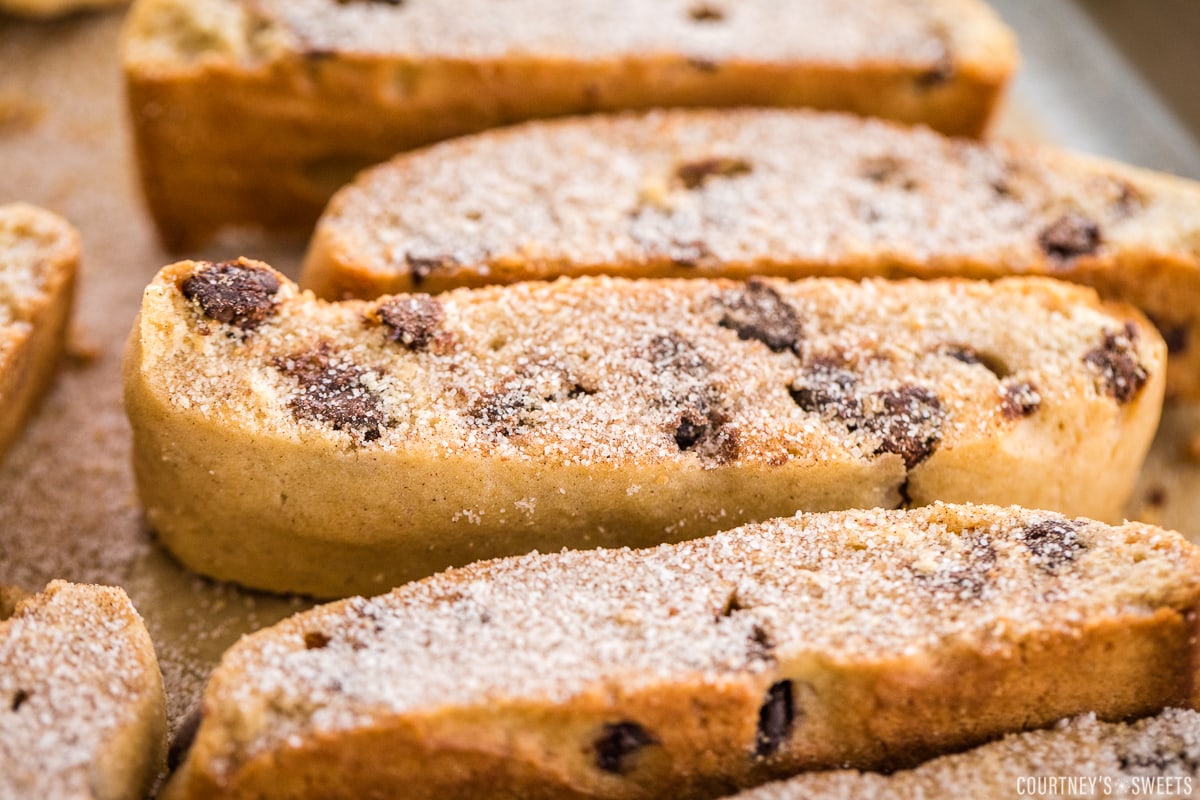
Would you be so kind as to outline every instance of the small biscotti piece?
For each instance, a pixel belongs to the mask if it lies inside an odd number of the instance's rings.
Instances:
[[[55,18],[76,12],[125,5],[129,0],[0,0],[0,15],[4,13],[35,18]]]
[[[1177,534],[1135,523],[1116,527],[1019,508],[939,505],[905,512],[878,510],[804,515],[749,526],[701,540],[640,551],[608,550],[524,556],[452,570],[370,600],[358,598],[312,610],[245,638],[227,653],[207,686],[197,738],[164,798],[353,798],[402,796],[409,798],[705,798],[803,769],[906,766],[936,754],[1084,712],[1115,720],[1195,702],[1195,611],[1200,598],[1200,553]]]
[[[54,581],[41,593],[18,601],[10,617],[0,612],[0,798],[53,798],[57,800],[142,800],[162,765],[165,751],[165,718],[163,685],[150,637],[123,589]],[[0,606],[6,593],[0,588]]]
[[[970,798],[974,800],[1010,800],[1015,797],[1190,797],[1200,785],[1200,712],[1170,708],[1158,715],[1129,725],[1102,723],[1091,714],[1060,724],[1053,729],[1015,735],[966,753],[939,758],[915,769],[886,776],[849,770],[808,774],[738,794],[736,800],[910,800],[914,798]]]
[[[1159,324],[1173,352],[1167,392],[1200,399],[1200,185],[1182,179],[1044,148],[996,142],[981,144],[850,116],[799,111],[673,112],[534,124],[456,141],[401,157],[366,173],[336,196],[317,228],[301,283],[324,297],[376,297],[382,294],[599,273],[632,277],[881,276],[998,278],[1005,275],[1044,274],[1093,286],[1104,296],[1140,306]]]
[[[1148,322],[1130,307],[1102,304],[1089,289],[1035,278],[997,282],[706,281],[588,278],[336,303],[316,299],[261,263],[244,260],[219,264],[185,262],[165,268],[147,290],[126,358],[126,407],[134,430],[137,479],[147,518],[168,548],[195,571],[259,588],[336,596],[373,593],[475,559],[567,547],[643,546],[704,536],[740,523],[793,513],[947,500],[1019,504],[1090,516],[1118,518],[1159,419],[1166,347]]]
[[[308,229],[333,191],[360,169],[414,146],[527,119],[608,110],[670,106],[810,105],[925,123],[947,132],[974,136],[983,130],[1016,63],[1015,39],[980,0],[582,0],[522,0],[388,1],[308,0],[139,0],[131,10],[123,45],[123,59],[144,190],[163,237],[172,246],[187,245],[230,223]]]
[[[70,225],[54,214],[25,204],[0,205],[0,457],[17,436],[27,416],[50,383],[63,350],[69,319],[79,252],[79,237]]]

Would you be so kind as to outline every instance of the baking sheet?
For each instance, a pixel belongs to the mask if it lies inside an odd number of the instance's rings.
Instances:
[[[308,601],[257,594],[195,577],[178,566],[156,545],[140,517],[133,486],[129,431],[121,406],[120,358],[143,288],[160,266],[177,259],[159,247],[138,192],[116,53],[121,14],[117,11],[46,24],[0,20],[0,202],[26,200],[60,212],[81,230],[84,254],[71,358],[28,431],[0,465],[0,581],[35,589],[54,578],[124,585],[149,625],[164,673],[172,729],[195,703],[207,674],[223,650],[240,636],[308,606]],[[1024,67],[998,129],[1007,136],[1050,141],[1200,179],[1200,144],[1102,35],[1091,19],[1072,4],[1005,0],[995,4],[1021,36]],[[1200,486],[1200,460],[1187,454],[1187,445],[1200,427],[1200,407],[1169,409],[1129,511],[1130,516],[1176,528],[1200,542],[1197,490]],[[244,254],[264,259],[295,278],[304,241],[232,234],[189,257],[222,259]],[[1079,69],[1081,52],[1087,54],[1086,70]]]

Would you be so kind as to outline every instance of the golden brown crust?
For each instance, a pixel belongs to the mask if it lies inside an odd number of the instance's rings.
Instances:
[[[1114,528],[1029,510],[939,505],[907,512],[869,511],[805,515],[646,551],[590,551],[485,562],[414,583],[372,600],[357,598],[312,610],[243,640],[226,654],[206,692],[198,738],[165,798],[339,798],[391,795],[402,784],[413,798],[466,797],[596,798],[710,797],[803,769],[905,767],[928,757],[1089,710],[1110,721],[1190,703],[1191,677],[1179,669],[1195,633],[1192,613],[1200,593],[1198,553],[1178,535],[1135,524]]]
[[[611,274],[632,277],[746,277],[754,274],[982,278],[1035,274],[1089,284],[1107,297],[1134,303],[1156,320],[1172,347],[1168,394],[1200,398],[1200,188],[1193,182],[1059,151],[997,142],[979,144],[837,115],[775,111],[675,112],[534,124],[439,145],[374,168],[336,195],[316,229],[301,284],[329,298],[442,289],[580,274]]]
[[[1117,519],[1156,426],[1161,400],[1165,345],[1133,308],[1100,303],[1090,290],[1047,280],[969,281],[635,281],[589,278],[329,304],[316,299],[261,263],[244,260],[222,264],[184,262],[164,269],[147,290],[126,358],[126,408],[133,426],[140,497],[152,527],[183,563],[202,573],[262,588],[330,596],[373,592],[474,559],[565,547],[654,544],[702,536],[735,524],[796,511],[953,501],[993,501]]]
[[[637,4],[634,0],[577,2],[567,17],[549,0],[444,4],[337,3],[332,0],[140,0],[132,9],[122,52],[144,189],[163,238],[174,247],[196,242],[227,223],[303,229],[315,220],[326,199],[357,170],[412,147],[525,119],[656,106],[815,106],[929,124],[949,133],[977,135],[985,128],[1017,60],[1012,35],[983,3],[967,0],[915,3],[904,0],[870,0],[870,9],[822,0],[793,0],[783,13],[775,2]],[[694,19],[692,12],[717,8],[722,19]]]
[[[54,581],[42,592],[19,601],[12,616],[0,622],[0,796],[16,798],[48,797],[64,800],[141,800],[162,767],[165,751],[165,704],[162,681],[151,640],[140,617],[122,589]]]
[[[0,205],[0,457],[19,435],[29,414],[51,383],[65,344],[79,256],[79,235],[69,224],[54,214],[25,204]]]

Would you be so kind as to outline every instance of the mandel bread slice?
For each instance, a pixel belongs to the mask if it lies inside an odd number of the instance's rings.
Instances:
[[[163,683],[150,637],[123,589],[54,581],[41,593],[25,597],[10,588],[0,588],[0,797],[13,800],[40,798],[59,800],[142,800],[163,764],[166,743]]]
[[[1179,535],[1133,522],[1119,527],[1012,507],[935,505],[927,508],[810,514],[756,524],[700,540],[643,550],[570,551],[485,562],[440,574],[372,599],[357,598],[314,609],[244,638],[225,655],[206,688],[197,737],[163,799],[254,798],[705,798],[804,769],[893,767],[1087,711],[1109,721],[1195,703],[1195,612],[1200,593],[1200,553]]]
[[[1103,518],[1118,518],[1151,439],[1161,410],[1165,346],[1153,327],[1132,307],[1100,302],[1090,289],[1042,279],[918,281],[628,280],[599,277],[332,303],[316,299],[261,262],[182,262],[165,268],[147,288],[125,359],[126,407],[132,425],[138,488],[148,521],[176,557],[197,572],[259,588],[334,596],[372,593],[476,559],[567,547],[644,546],[699,537],[748,521],[812,510],[926,504],[936,499],[1020,504]]]
[[[151,210],[167,243],[184,247],[229,224],[308,229],[331,194],[356,171],[414,146],[527,119],[609,110],[671,106],[809,105],[926,123],[951,133],[978,135],[986,125],[1016,64],[1015,38],[980,0],[619,0],[571,0],[568,12],[560,0],[481,0],[382,2],[335,0],[138,0],[130,10],[122,54],[143,185]]]
[[[332,200],[314,234],[301,284],[326,297],[363,296],[599,273],[632,277],[877,276],[996,278],[1011,275],[1045,275],[1095,286],[1103,296],[1137,304],[1159,324],[1172,350],[1169,393],[1200,398],[1200,186],[1190,181],[1043,147],[994,141],[979,143],[850,116],[800,111],[677,111],[532,124],[455,141],[403,156],[365,173]]]
[[[50,212],[22,203],[0,205],[0,457],[19,435],[28,416],[51,382],[63,351],[68,328],[80,247],[78,234],[65,220]]]
[[[847,770],[806,774],[738,794],[735,800],[908,800],[919,798],[961,797],[976,800],[1008,800],[1018,796],[1071,798],[1110,797],[1190,797],[1200,785],[1200,713],[1189,709],[1168,709],[1157,715],[1131,724],[1105,723],[1089,714],[1056,725],[1053,729],[1012,735],[966,753],[941,757],[917,768],[888,775]]]

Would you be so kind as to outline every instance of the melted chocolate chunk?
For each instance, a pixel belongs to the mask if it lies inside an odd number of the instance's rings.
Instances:
[[[371,371],[352,363],[339,360],[331,356],[328,342],[314,349],[285,358],[276,358],[273,365],[299,382],[300,391],[289,400],[289,406],[297,418],[329,423],[334,430],[351,430],[364,442],[374,441],[380,437],[385,418],[381,397],[363,382]]]
[[[798,351],[801,337],[799,316],[794,307],[783,299],[766,281],[752,277],[741,291],[728,293],[718,300],[725,310],[719,324],[723,327],[735,330],[740,339],[760,341],[774,352]]]
[[[759,716],[754,755],[759,758],[767,757],[777,752],[790,736],[795,720],[795,707],[792,681],[787,679],[774,683],[769,689],[766,698],[759,711]]]
[[[18,689],[12,699],[10,706],[11,712],[17,712],[32,695],[29,691],[22,689]]]
[[[636,755],[645,747],[658,744],[658,740],[638,723],[625,721],[605,724],[600,735],[594,741],[595,762],[598,768],[606,772],[617,774],[625,774],[633,768]]]
[[[304,634],[304,642],[306,650],[322,649],[328,646],[331,641],[331,637],[324,633],[319,631],[309,631]]]
[[[427,348],[433,340],[444,319],[444,311],[440,303],[427,294],[415,294],[391,298],[379,306],[377,314],[380,322],[388,328],[387,336],[389,340],[403,345],[410,350],[416,351]]]
[[[680,450],[687,450],[695,446],[698,441],[708,433],[710,425],[707,415],[699,408],[693,407],[684,409],[675,425],[674,436],[675,441]]]
[[[927,91],[947,84],[955,77],[956,71],[951,49],[947,37],[939,32],[937,36],[940,52],[937,58],[931,66],[917,75],[916,84],[919,89]]]
[[[1148,372],[1138,360],[1133,344],[1137,329],[1126,326],[1125,330],[1117,333],[1105,331],[1103,345],[1086,353],[1083,361],[1097,373],[1100,380],[1101,391],[1111,396],[1119,403],[1126,403],[1134,399],[1149,378]]]
[[[1077,257],[1095,253],[1102,243],[1102,239],[1099,227],[1095,222],[1077,212],[1072,211],[1064,214],[1043,230],[1039,236],[1039,245],[1052,258],[1061,262],[1068,262]]]
[[[1005,419],[1013,420],[1032,415],[1041,407],[1041,397],[1035,385],[1029,382],[1012,382],[1004,384],[1001,388],[1001,414]]]
[[[892,453],[902,456],[907,469],[911,469],[931,455],[941,437],[940,426],[942,415],[941,404],[936,394],[922,386],[906,385],[897,389],[878,393],[875,397],[883,408],[864,419],[864,426],[882,438],[875,454]]]
[[[1050,519],[1031,524],[1025,529],[1023,539],[1025,545],[1031,553],[1031,561],[1040,568],[1052,573],[1064,565],[1076,560],[1085,547],[1079,537],[1078,532],[1084,524],[1073,520],[1060,520]]]
[[[201,708],[197,707],[187,714],[179,725],[169,745],[167,757],[167,765],[169,774],[175,772],[185,759],[193,744],[202,720]]]
[[[180,287],[183,295],[197,304],[203,313],[211,319],[249,331],[259,327],[276,309],[275,296],[281,286],[275,276],[263,269],[238,262],[207,263],[185,280]]]
[[[816,358],[808,367],[804,376],[798,379],[789,389],[792,399],[805,411],[827,415],[844,422],[859,420],[862,412],[861,402],[856,395],[858,380],[857,374],[841,366],[840,362],[827,358]],[[852,422],[851,429],[857,428],[857,422]]]
[[[719,390],[708,381],[710,366],[690,343],[673,334],[652,337],[642,357],[654,367],[654,377],[658,385],[657,405],[666,409],[670,415],[665,428],[681,451],[691,451],[704,458],[723,463],[737,458],[741,448],[741,435],[722,410]]]
[[[690,7],[688,11],[688,15],[691,20],[698,22],[710,23],[723,21],[725,18],[725,12],[721,7],[707,3],[699,3]]]
[[[709,179],[717,177],[726,178],[736,177],[750,173],[752,169],[750,162],[741,158],[716,156],[680,164],[676,170],[676,176],[686,189],[693,190],[699,188],[705,184]]]
[[[415,256],[410,253],[405,255],[405,261],[412,277],[413,286],[419,286],[423,283],[436,271],[453,267],[458,265],[457,260],[450,256]]]

